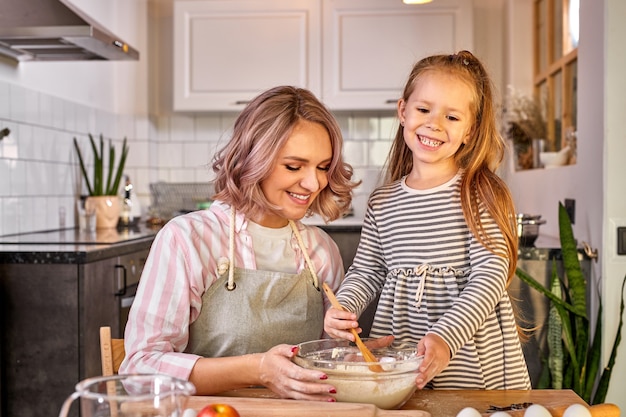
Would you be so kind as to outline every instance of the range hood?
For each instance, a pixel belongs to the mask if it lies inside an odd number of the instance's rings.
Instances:
[[[108,31],[67,0],[3,0],[0,12],[0,54],[18,61],[61,61],[84,60],[136,60],[140,57],[138,51]]]

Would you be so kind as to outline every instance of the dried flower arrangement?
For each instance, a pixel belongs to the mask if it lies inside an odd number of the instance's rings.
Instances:
[[[533,139],[547,139],[547,125],[543,113],[543,106],[535,99],[521,93],[509,85],[507,88],[507,93],[506,106],[503,113],[503,120],[504,136],[513,142],[515,154],[516,155],[519,169],[529,169],[533,168],[533,152],[532,143]]]

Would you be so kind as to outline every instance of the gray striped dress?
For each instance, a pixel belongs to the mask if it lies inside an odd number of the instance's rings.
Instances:
[[[418,342],[426,333],[435,333],[449,344],[452,356],[449,366],[430,382],[427,387],[437,389],[530,389],[530,379],[517,332],[512,306],[506,290],[508,258],[494,255],[476,240],[465,223],[460,202],[460,174],[446,183],[429,190],[415,190],[406,186],[405,178],[375,190],[370,197],[357,254],[336,297],[342,304],[359,315],[380,292],[380,299],[371,330],[372,338],[393,334],[398,341]],[[498,227],[485,210],[482,214],[487,233],[496,239],[499,251],[504,252],[504,241]]]

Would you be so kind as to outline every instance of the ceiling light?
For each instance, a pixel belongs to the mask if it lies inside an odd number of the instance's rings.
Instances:
[[[433,0],[403,0],[403,3],[408,4],[424,4],[429,3]]]

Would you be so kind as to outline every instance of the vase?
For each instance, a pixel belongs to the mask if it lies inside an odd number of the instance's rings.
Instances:
[[[120,202],[118,196],[88,196],[85,202],[85,207],[86,211],[91,211],[95,209],[96,219],[96,229],[103,229],[116,228],[119,220],[120,212]]]

